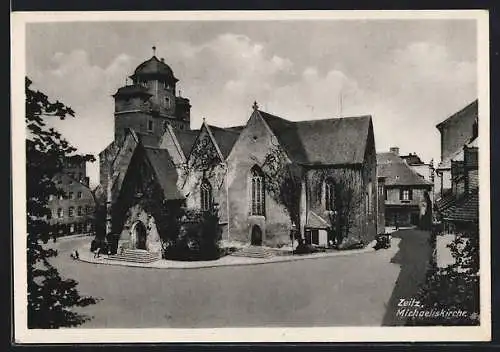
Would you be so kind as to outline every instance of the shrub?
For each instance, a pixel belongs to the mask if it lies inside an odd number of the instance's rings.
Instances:
[[[219,217],[216,210],[210,211],[203,211],[192,209],[184,209],[180,214],[177,220],[179,224],[179,232],[177,237],[167,239],[163,244],[163,257],[166,259],[187,261],[208,260],[215,260],[220,258],[221,252],[219,245],[220,236],[219,221]]]

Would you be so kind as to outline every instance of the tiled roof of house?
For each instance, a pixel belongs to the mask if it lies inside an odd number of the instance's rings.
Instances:
[[[451,206],[448,209],[443,215],[443,219],[450,221],[458,221],[477,222],[479,219],[479,194],[476,192],[469,194],[458,200]]]
[[[455,204],[456,198],[451,192],[451,189],[441,197],[435,201],[435,207],[437,211],[444,215],[449,208]]]
[[[385,186],[395,186],[399,185],[404,186],[415,186],[413,185],[431,186],[432,184],[417,173],[408,165],[404,161],[403,159],[391,152],[384,153],[377,153],[377,172],[379,177],[385,177]]]
[[[166,200],[170,200],[183,199],[183,197],[178,190],[177,183],[178,175],[175,166],[171,157],[166,149],[150,148],[146,147],[144,149],[148,159],[156,175],[157,180],[162,188]]]
[[[363,162],[367,145],[369,133],[371,126],[371,116],[350,117],[293,122],[259,110],[260,114],[272,130],[281,145],[287,152],[290,158],[299,163],[332,165],[345,164],[359,164]]]
[[[216,142],[219,147],[224,158],[228,156],[232,148],[239,136],[240,132],[236,130],[218,127],[217,126],[207,125],[215,138]]]

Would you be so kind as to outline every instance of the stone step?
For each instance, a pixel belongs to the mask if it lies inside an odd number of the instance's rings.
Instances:
[[[108,259],[113,260],[118,260],[131,262],[142,263],[150,263],[156,261],[160,259],[160,253],[153,253],[143,250],[138,250],[126,249],[122,251],[124,252],[108,256]]]
[[[248,247],[246,247],[238,251],[231,254],[234,256],[242,257],[259,258],[268,258],[273,256],[274,252],[271,250],[264,247],[252,246]]]

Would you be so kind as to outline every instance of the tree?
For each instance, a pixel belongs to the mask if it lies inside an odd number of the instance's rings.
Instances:
[[[424,320],[416,318],[409,321],[408,325],[479,325],[479,233],[477,225],[471,228],[463,229],[457,234],[453,242],[448,245],[450,249],[454,262],[450,265],[444,268],[434,268],[429,271],[426,282],[420,287],[417,298],[428,309],[433,308],[437,310],[444,309],[448,311],[463,311],[468,313],[464,316],[454,317],[445,317],[439,316],[429,319]]]
[[[77,160],[94,161],[92,156],[70,155],[76,151],[61,135],[52,128],[47,128],[44,119],[49,117],[64,119],[68,116],[74,116],[74,111],[60,102],[51,102],[45,94],[31,89],[31,80],[26,77],[25,82],[26,104],[26,114],[25,119],[27,127],[26,156],[27,228],[27,271],[28,293],[28,328],[54,328],[78,325],[91,318],[71,311],[71,307],[82,307],[97,303],[95,298],[89,297],[81,297],[76,288],[77,284],[75,280],[62,278],[55,267],[50,263],[49,259],[57,255],[57,250],[42,247],[41,241],[47,241],[50,233],[54,231],[54,226],[49,223],[50,210],[47,206],[49,196],[62,194],[53,181],[53,177],[62,169],[63,161],[69,157]]]
[[[288,160],[286,153],[280,146],[273,146],[266,155],[262,167],[265,179],[264,183],[267,191],[276,202],[284,206],[288,213],[292,224],[298,229],[300,229],[300,200],[302,189],[302,170],[299,165]]]

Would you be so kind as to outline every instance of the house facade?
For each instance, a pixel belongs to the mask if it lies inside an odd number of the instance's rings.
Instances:
[[[377,154],[377,162],[378,176],[385,178],[384,190],[385,220],[386,226],[393,227],[422,226],[430,226],[430,222],[432,218],[432,206],[431,195],[433,184],[415,171],[404,159],[399,156],[399,148],[392,148],[389,152]]]
[[[72,158],[68,158],[64,163],[63,169],[53,177],[53,181],[62,194],[58,195],[50,195],[48,202],[48,206],[51,211],[49,223],[56,226],[56,235],[89,234],[93,232],[94,227],[93,223],[95,208],[95,201],[94,196],[89,186],[89,179],[86,175],[86,165],[85,161],[76,161]]]
[[[138,66],[132,76],[133,84],[120,88],[115,96],[115,139],[100,155],[100,184],[96,192],[101,224],[100,233],[117,241],[120,246],[157,252],[161,249],[162,233],[170,204],[203,211],[216,208],[219,215],[220,239],[247,244],[277,247],[290,244],[299,238],[312,245],[325,246],[336,244],[369,243],[377,234],[378,208],[377,197],[378,183],[376,166],[377,162],[371,117],[367,116],[294,122],[262,111],[254,104],[252,114],[245,125],[223,128],[210,125],[204,120],[199,130],[189,129],[189,104],[185,104],[181,110],[165,103],[178,104],[181,100],[174,96],[176,79],[171,69],[164,62],[154,57]]]
[[[440,131],[441,141],[441,159],[436,169],[436,174],[435,191],[438,197],[443,197],[450,191],[452,186],[451,165],[453,160],[460,155],[464,144],[468,143],[477,137],[478,131],[478,100],[476,100],[435,126]]]

